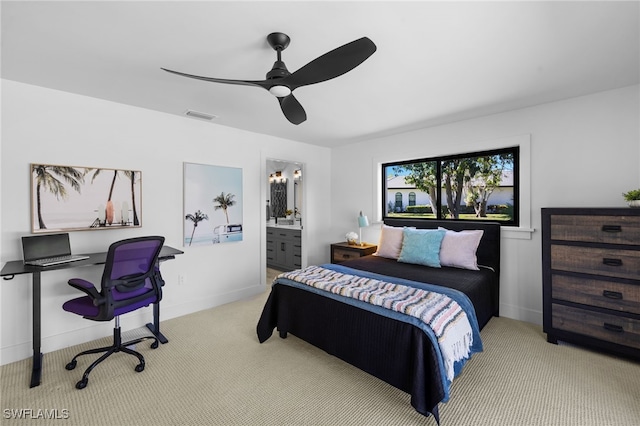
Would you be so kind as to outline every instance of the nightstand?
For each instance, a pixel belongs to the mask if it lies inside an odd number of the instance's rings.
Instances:
[[[350,245],[345,242],[337,243],[331,244],[331,263],[340,263],[352,259],[361,257],[375,253],[377,249],[377,245],[364,243],[364,245]]]

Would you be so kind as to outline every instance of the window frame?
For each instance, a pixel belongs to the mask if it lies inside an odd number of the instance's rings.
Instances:
[[[407,205],[408,207],[417,205],[416,204],[416,194],[414,191],[410,191],[408,194],[408,203]]]
[[[521,146],[517,144],[487,150],[461,153],[457,154],[445,155],[407,160],[379,163],[381,167],[382,187],[382,195],[381,199],[382,203],[382,220],[395,216],[389,216],[386,208],[387,202],[387,176],[385,172],[388,167],[392,167],[425,162],[436,162],[436,194],[437,202],[435,218],[414,218],[418,220],[437,220],[441,221],[445,220],[458,221],[485,220],[491,219],[468,218],[458,219],[443,217],[442,212],[443,201],[443,196],[442,163],[446,161],[489,156],[504,154],[513,154],[513,168],[512,172],[513,186],[513,213],[512,220],[508,221],[496,221],[503,226],[518,228],[521,224],[521,202],[520,197],[521,193],[520,183],[521,163]]]

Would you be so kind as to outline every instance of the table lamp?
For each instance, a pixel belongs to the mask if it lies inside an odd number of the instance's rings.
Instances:
[[[361,210],[358,217],[359,235],[359,241],[361,246],[363,246],[364,245],[362,239],[362,229],[363,227],[367,227],[369,226],[369,222],[367,216],[364,216],[362,211]]]

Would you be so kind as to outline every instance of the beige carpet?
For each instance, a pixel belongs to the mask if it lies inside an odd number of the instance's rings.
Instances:
[[[106,343],[107,339],[45,354],[42,386],[28,389],[30,359],[0,367],[2,425],[250,425],[435,425],[434,419],[419,415],[410,405],[408,395],[292,336],[284,340],[275,335],[262,345],[257,342],[255,327],[266,297],[266,293],[257,297],[163,322],[161,327],[170,342],[153,351],[146,343],[138,345],[148,361],[144,372],[134,373],[135,358],[117,353],[92,372],[87,388],[77,391],[74,386],[89,361],[85,357],[74,371],[66,371],[64,366],[77,351]],[[473,357],[453,384],[451,401],[440,406],[442,426],[513,425],[636,426],[640,424],[640,364],[576,347],[548,344],[538,326],[503,318],[493,318],[482,332],[485,351]],[[18,413],[27,418],[16,419]]]

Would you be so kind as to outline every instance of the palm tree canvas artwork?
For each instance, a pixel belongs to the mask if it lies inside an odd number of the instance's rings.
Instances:
[[[30,164],[32,191],[32,233],[56,232],[66,230],[117,229],[141,226],[141,172],[132,170],[40,164]]]
[[[184,246],[195,246],[210,245],[243,240],[243,220],[242,169],[238,168],[190,163],[184,163],[184,205],[183,224]]]

